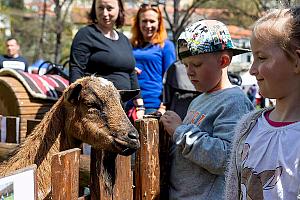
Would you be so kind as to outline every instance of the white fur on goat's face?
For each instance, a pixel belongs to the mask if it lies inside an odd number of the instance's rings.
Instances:
[[[97,78],[101,81],[100,82],[101,86],[104,87],[109,87],[113,86],[113,83],[109,81],[108,80],[101,77],[94,77]]]
[[[64,96],[66,104],[67,113],[66,126],[65,128],[69,135],[72,135],[73,137],[91,145],[95,148],[102,149],[126,155],[132,153],[139,147],[138,134],[136,129],[132,125],[126,115],[121,105],[120,96],[118,92],[111,82],[105,79],[97,77],[91,77],[87,78],[84,78],[77,81],[71,85],[69,90],[65,92]]]

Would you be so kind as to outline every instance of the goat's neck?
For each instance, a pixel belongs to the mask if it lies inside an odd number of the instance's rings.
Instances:
[[[0,166],[0,175],[5,175],[11,172],[24,167],[34,164],[36,164],[38,168],[37,171],[37,181],[40,186],[38,187],[43,191],[38,191],[39,195],[43,196],[49,192],[51,180],[50,178],[51,176],[51,158],[54,154],[58,152],[72,147],[71,142],[65,134],[64,129],[65,119],[64,109],[62,105],[62,100],[60,99],[45,116],[41,122],[25,140],[23,144],[21,144],[16,154],[12,157],[6,162]]]

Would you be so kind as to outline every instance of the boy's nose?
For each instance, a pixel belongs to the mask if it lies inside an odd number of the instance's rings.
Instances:
[[[191,76],[194,72],[192,68],[193,67],[191,67],[188,65],[186,65],[186,71],[188,76]]]

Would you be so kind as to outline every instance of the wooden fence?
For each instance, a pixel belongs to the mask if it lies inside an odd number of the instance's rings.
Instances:
[[[117,156],[114,163],[116,167],[114,172],[115,180],[111,193],[107,192],[103,174],[106,166],[107,162],[103,156],[103,152],[92,148],[90,158],[90,186],[89,184],[90,195],[83,196],[79,189],[79,170],[82,166],[87,164],[81,162],[80,149],[73,149],[61,152],[53,156],[52,161],[52,191],[53,199],[58,200],[85,200],[89,199],[94,200],[151,200],[168,199],[168,178],[169,156],[170,139],[160,126],[157,119],[150,118],[136,121],[135,126],[140,134],[140,139],[141,147],[133,156]],[[0,159],[10,151],[19,145],[16,143],[0,142]],[[28,120],[27,125],[27,133],[29,134],[34,127],[40,121],[36,120]],[[15,118],[16,122],[19,119]]]

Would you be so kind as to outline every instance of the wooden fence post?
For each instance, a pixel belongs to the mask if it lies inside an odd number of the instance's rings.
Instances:
[[[52,157],[51,170],[52,197],[52,199],[59,200],[77,200],[79,191],[79,162],[80,154],[81,150],[79,148],[76,148],[64,151],[63,151],[56,154]]]
[[[153,118],[148,118],[141,120],[137,120],[135,125],[140,134],[140,138],[141,148],[137,151],[136,155],[135,166],[135,179],[136,183],[135,198],[137,200],[156,200],[160,199],[160,177],[159,154],[159,129],[158,120]]]
[[[126,157],[106,152],[92,148],[91,151],[91,200],[133,200],[133,191],[132,187],[133,183],[133,180],[131,172],[131,160],[130,156]],[[108,172],[111,176],[113,181],[112,186],[108,188],[106,183],[108,182],[106,174]],[[110,171],[114,169],[116,171]]]
[[[127,157],[119,155],[118,155],[116,159],[116,179],[115,186],[113,191],[114,195],[113,200],[133,200],[133,175],[131,169],[131,156],[127,156]]]

